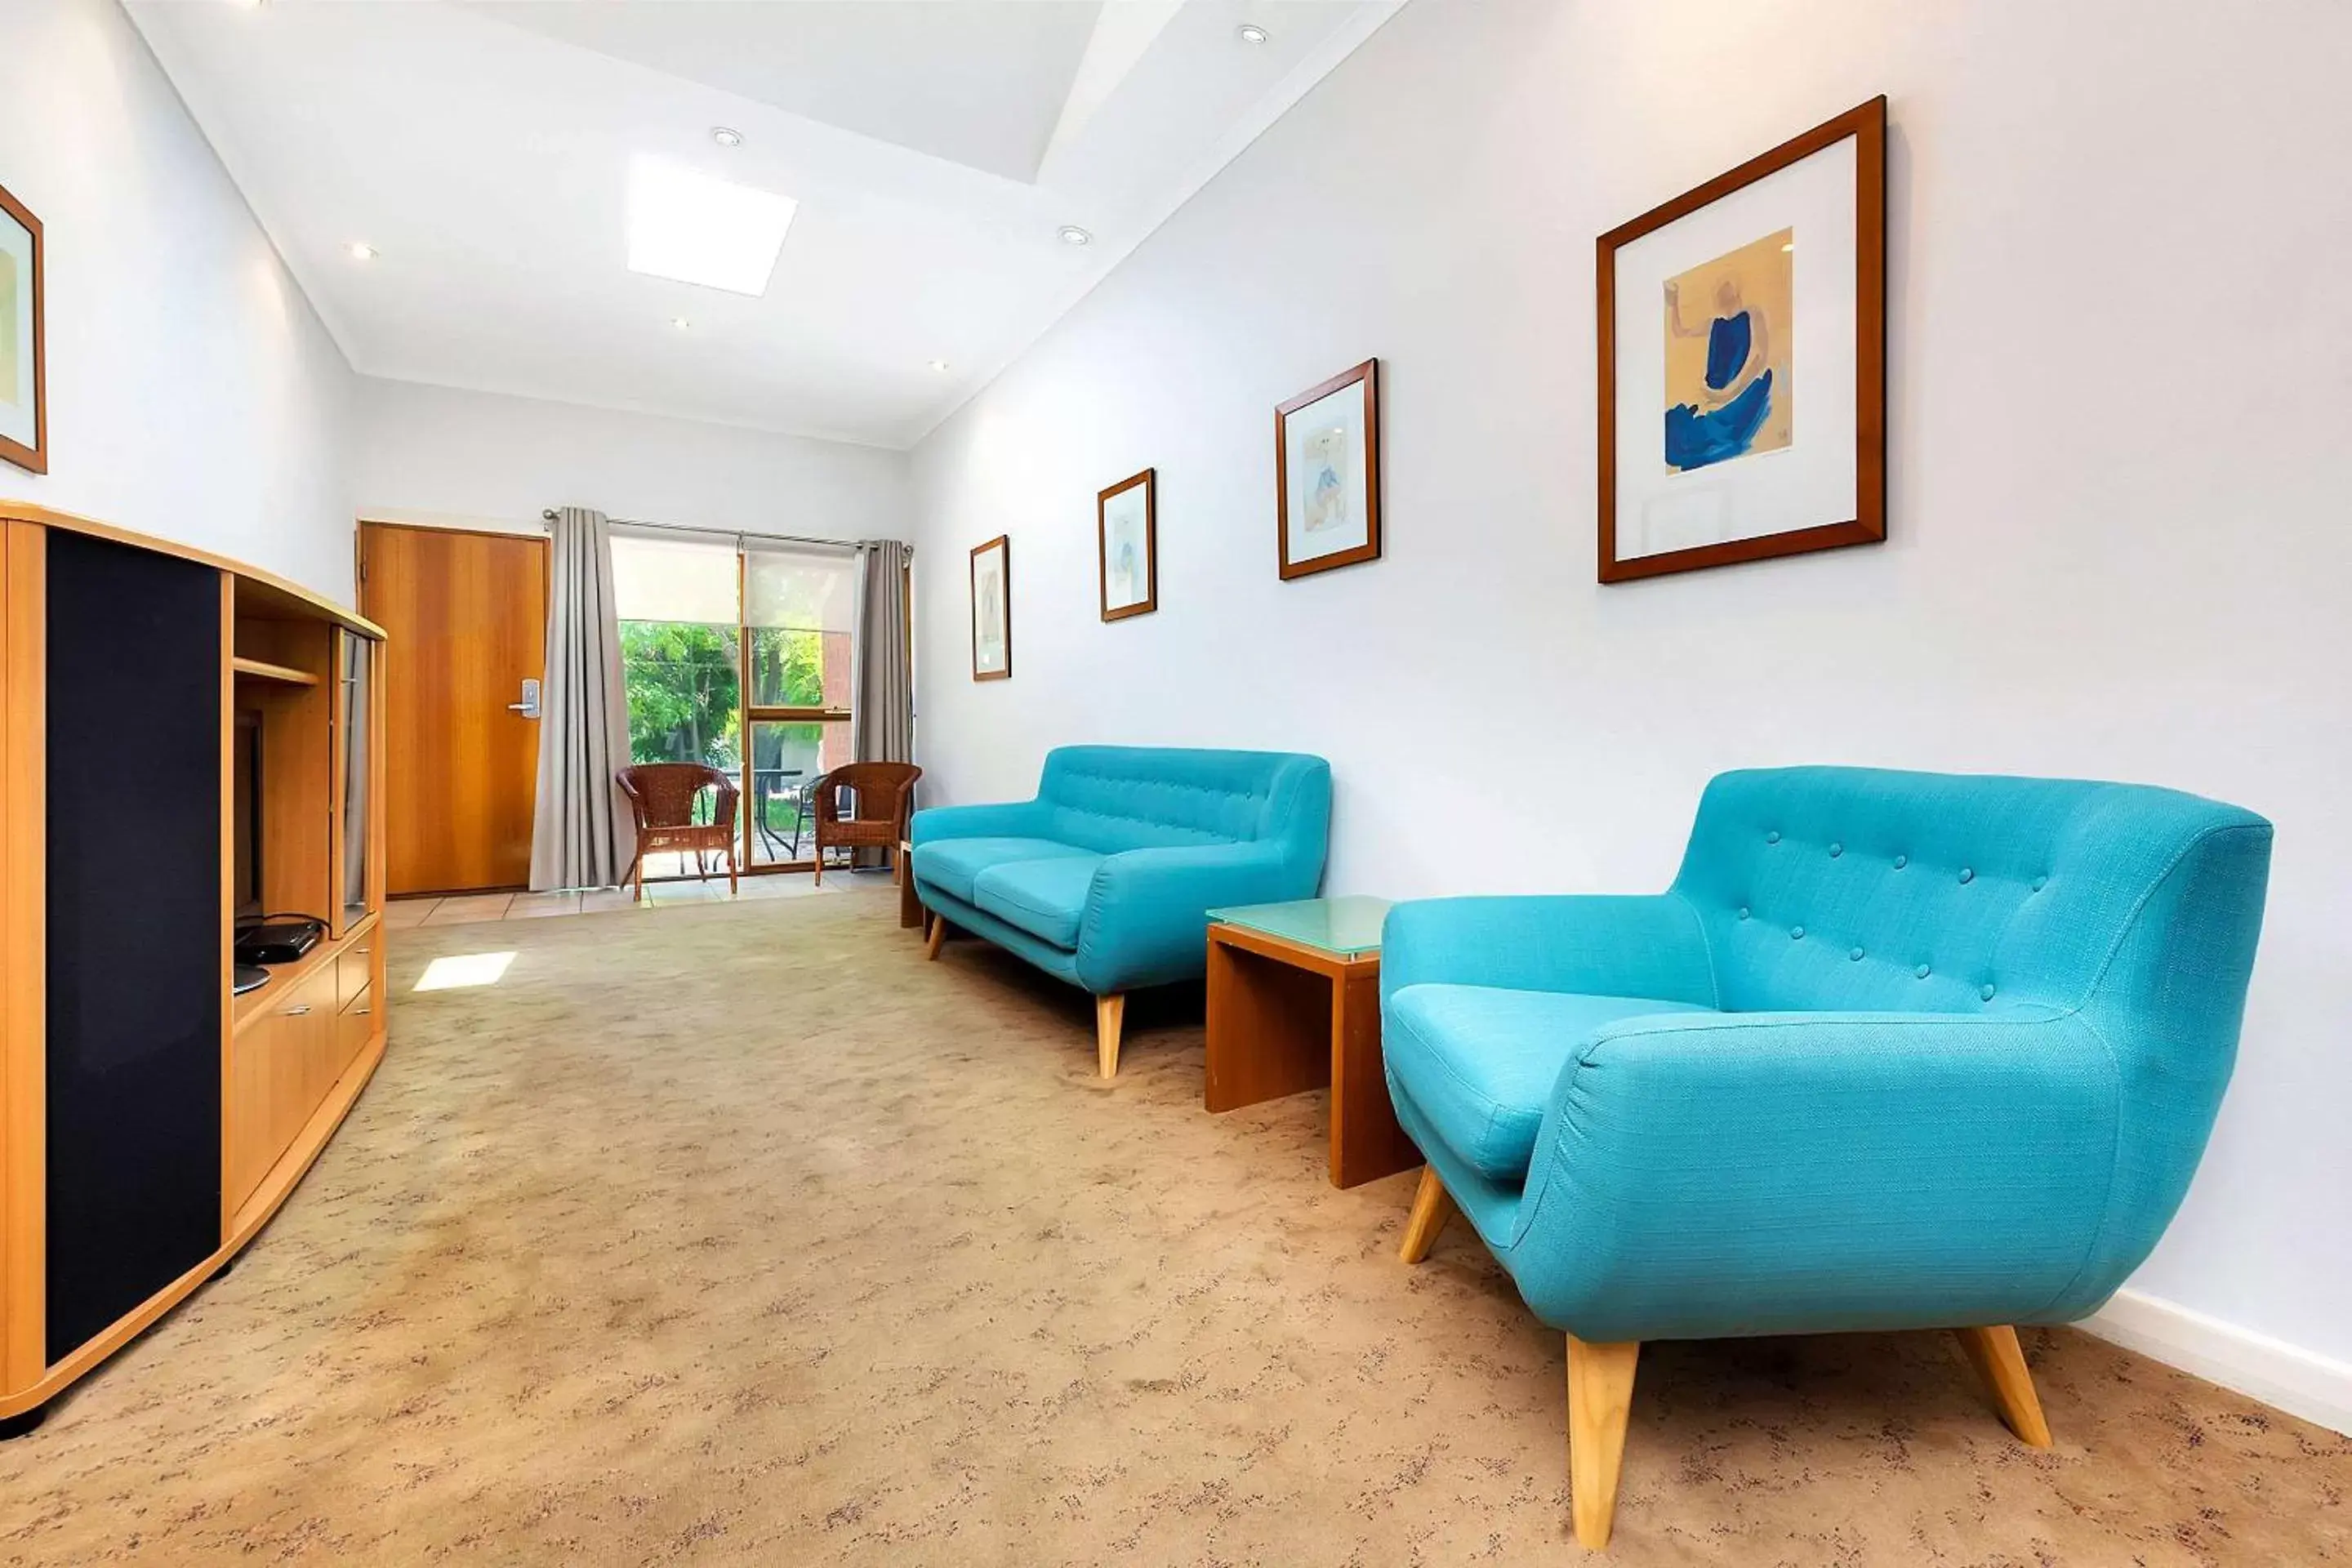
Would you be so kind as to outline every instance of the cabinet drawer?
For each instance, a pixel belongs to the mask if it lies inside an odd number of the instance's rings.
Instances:
[[[282,1153],[310,1118],[337,1076],[332,1060],[337,980],[331,968],[323,967],[298,986],[273,1022],[277,1028],[273,1079],[281,1094],[272,1125],[276,1152]]]
[[[336,980],[336,1011],[347,1010],[353,1001],[368,985],[372,977],[373,958],[373,950],[379,937],[372,932],[354,945],[338,954],[334,965]]]
[[[373,993],[372,987],[362,987],[340,1015],[336,1023],[335,1077],[339,1079],[363,1048],[375,1028]]]
[[[336,980],[331,966],[323,966],[268,1005],[264,1016],[236,1033],[232,1044],[228,1121],[230,1185],[233,1204],[241,1205],[293,1142],[334,1079],[331,1059],[334,1043]]]

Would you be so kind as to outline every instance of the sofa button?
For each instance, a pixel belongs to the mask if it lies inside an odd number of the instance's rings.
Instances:
[[[1987,983],[1980,987],[1979,994],[1983,1000],[1990,1001],[1994,997],[1997,989],[1991,983]]]
[[[1864,951],[1859,945],[1850,950],[1849,957],[1851,961],[1859,962],[1864,957]]]
[[[1842,843],[1832,842],[1829,847],[1829,853],[1832,858],[1840,858],[1843,852]]]
[[[1768,844],[1778,844],[1780,840],[1780,834],[1776,830],[1767,832],[1766,838]]]
[[[1931,972],[1929,964],[1922,963],[1915,968],[1915,976],[1919,979],[1925,979],[1928,977]]]
[[[1958,880],[1962,885],[1972,881],[1974,875],[1972,868],[1963,868],[1958,874]]]
[[[2037,876],[2031,884],[2032,891],[2038,892],[2044,889],[2048,879],[2046,876]]]
[[[1801,925],[1791,927],[1790,935],[1793,940],[1802,940],[1806,930]]]
[[[1744,921],[1750,918],[1750,910],[1748,907],[1743,906],[1738,910],[1738,919]]]
[[[1907,864],[1907,856],[1899,854],[1893,860],[1894,868],[1898,870],[1906,868]]]

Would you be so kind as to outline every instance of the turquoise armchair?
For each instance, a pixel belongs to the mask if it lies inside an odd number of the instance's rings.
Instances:
[[[913,816],[911,867],[918,899],[934,915],[928,951],[936,959],[950,923],[990,940],[1097,998],[1098,1068],[1106,1079],[1116,1074],[1126,994],[1134,988],[1199,976],[1204,972],[1206,912],[1211,907],[1308,898],[1317,893],[1326,857],[1330,798],[1329,766],[1318,756],[1253,752],[1088,746],[1058,748],[1046,756],[1037,797],[1023,803],[925,808]]]
[[[1637,1350],[1643,1340],[1868,1330],[1953,1329],[2021,1438],[2049,1442],[2014,1325],[2068,1322],[2095,1311],[2149,1253],[2182,1200],[2230,1077],[2263,904],[2273,829],[2252,813],[2168,790],[2106,784],[1799,767],[1723,774],[1706,789],[1677,880],[1659,897],[1451,899],[1399,905],[1383,930],[1383,1043],[1394,1109],[1428,1161],[1402,1249],[1416,1263],[1456,1212],[1499,1259],[1538,1319],[1568,1336],[1572,1505],[1580,1540],[1607,1542]]]

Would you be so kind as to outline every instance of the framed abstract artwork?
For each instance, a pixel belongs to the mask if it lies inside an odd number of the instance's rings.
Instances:
[[[0,187],[0,458],[36,473],[47,473],[44,239],[41,223],[4,187]]]
[[[1097,493],[1098,569],[1102,621],[1110,622],[1156,611],[1156,469],[1147,468]]]
[[[1379,558],[1381,552],[1378,361],[1369,360],[1278,405],[1276,416],[1279,576],[1286,580]]]
[[[971,580],[972,638],[972,679],[977,680],[1009,679],[1011,668],[1009,536],[1001,535],[971,550]]]
[[[1598,242],[1599,576],[1603,584],[1885,539],[1885,97],[1875,99],[1601,237]]]

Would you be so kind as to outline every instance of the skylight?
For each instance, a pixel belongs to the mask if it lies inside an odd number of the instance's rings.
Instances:
[[[731,183],[656,159],[638,157],[631,165],[628,261],[630,270],[757,297],[764,294],[797,204],[793,199]]]

